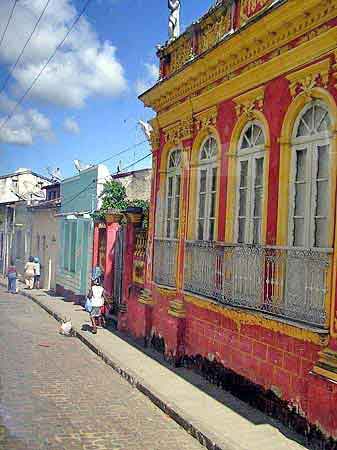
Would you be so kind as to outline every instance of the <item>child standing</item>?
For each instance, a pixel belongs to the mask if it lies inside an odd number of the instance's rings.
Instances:
[[[11,264],[8,268],[7,272],[8,284],[8,292],[14,294],[16,294],[16,285],[17,273],[15,265],[12,262]]]
[[[105,322],[104,318],[101,313],[101,308],[104,304],[105,299],[105,295],[104,288],[100,284],[99,279],[92,282],[92,286],[87,297],[91,299],[92,308],[90,313],[90,317],[92,325],[92,333],[95,334],[97,333],[97,326],[96,322],[97,320],[100,326],[105,326]]]
[[[41,265],[39,259],[40,258],[36,256],[35,258],[34,256],[34,288],[36,289],[40,289],[40,281],[41,269]]]

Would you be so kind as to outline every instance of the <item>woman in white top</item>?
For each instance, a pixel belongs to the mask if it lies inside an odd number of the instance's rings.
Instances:
[[[34,285],[35,267],[35,265],[33,257],[30,257],[28,262],[25,265],[25,282],[28,290],[29,289],[33,289]]]
[[[101,313],[101,307],[104,306],[105,296],[104,288],[100,284],[99,280],[95,280],[92,284],[92,286],[89,292],[88,297],[91,301],[92,309],[90,313],[90,317],[92,325],[92,333],[95,334],[97,333],[97,325],[96,320],[98,321],[100,326],[105,326],[105,322],[104,318]]]

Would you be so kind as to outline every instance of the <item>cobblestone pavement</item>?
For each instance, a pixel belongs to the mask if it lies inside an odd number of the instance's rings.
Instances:
[[[0,287],[0,450],[33,450],[78,450],[82,449],[137,450],[160,450],[164,449],[193,450],[202,449],[199,443],[189,435],[98,358],[77,339],[60,336],[57,332],[58,324],[34,303],[20,295],[9,295]]]

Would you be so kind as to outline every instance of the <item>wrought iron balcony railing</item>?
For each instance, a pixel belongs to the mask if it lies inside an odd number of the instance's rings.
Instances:
[[[184,281],[184,290],[211,298],[221,303],[260,311],[280,317],[321,327],[326,326],[326,299],[329,286],[328,274],[331,263],[331,250],[321,250],[298,248],[262,247],[243,245],[223,245],[215,243],[195,242],[186,242]]]
[[[154,239],[154,260],[153,264],[154,276],[154,281],[158,284],[171,287],[176,287],[177,254],[178,255],[178,240],[160,239]]]

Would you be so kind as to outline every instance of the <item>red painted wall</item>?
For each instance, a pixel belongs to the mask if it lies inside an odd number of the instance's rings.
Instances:
[[[286,78],[282,77],[271,82],[266,85],[264,104],[264,113],[269,125],[270,141],[270,149],[268,187],[268,200],[267,223],[267,228],[266,245],[276,245],[277,223],[278,199],[279,179],[280,151],[280,145],[278,140],[281,134],[283,124],[286,113],[292,100],[289,89],[289,83]]]

